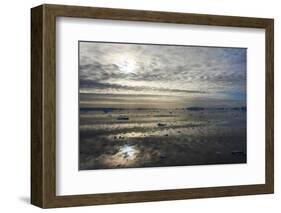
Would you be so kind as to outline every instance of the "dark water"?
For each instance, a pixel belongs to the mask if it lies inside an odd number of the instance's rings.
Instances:
[[[106,109],[101,110],[97,109],[88,110],[82,109],[80,112],[79,170],[123,168],[175,166],[193,165],[246,163],[246,110],[231,109],[227,110],[223,109],[212,110],[160,109]]]

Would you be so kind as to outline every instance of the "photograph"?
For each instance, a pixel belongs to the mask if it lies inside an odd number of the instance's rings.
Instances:
[[[79,156],[78,169],[83,170],[157,167],[230,164],[238,164],[247,163],[247,48],[237,47],[199,46],[172,44],[126,43],[93,41],[78,41],[78,46],[79,106]]]
[[[31,7],[31,16],[27,28],[30,32],[30,55],[24,55],[30,57],[30,108],[30,167],[29,192],[31,204],[41,208],[53,208],[194,199],[269,194],[274,194],[274,118],[274,37],[275,21],[273,15],[241,14],[241,5],[238,12],[224,15],[219,14],[216,6],[203,13],[173,10],[169,7],[150,10],[144,7],[115,7],[45,4]],[[9,119],[14,124],[15,119]]]

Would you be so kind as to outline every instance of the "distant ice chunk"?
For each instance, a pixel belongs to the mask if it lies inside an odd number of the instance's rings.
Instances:
[[[129,120],[129,117],[127,116],[119,116],[118,115],[117,120]]]
[[[158,123],[157,126],[162,127],[167,126],[167,124],[163,123]]]

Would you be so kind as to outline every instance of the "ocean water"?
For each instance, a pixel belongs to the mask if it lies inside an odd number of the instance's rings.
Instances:
[[[241,108],[218,109],[202,109],[198,108],[182,109],[126,109],[94,108],[85,108],[80,109],[79,128],[79,170],[127,168],[177,166],[223,164],[246,163],[246,110]]]

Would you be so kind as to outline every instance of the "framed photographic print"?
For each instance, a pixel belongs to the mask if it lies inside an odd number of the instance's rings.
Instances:
[[[31,203],[43,208],[154,201],[273,193],[274,189],[274,98],[274,66],[273,19],[193,14],[55,5],[42,5],[31,9],[31,48],[32,104],[31,179]]]

